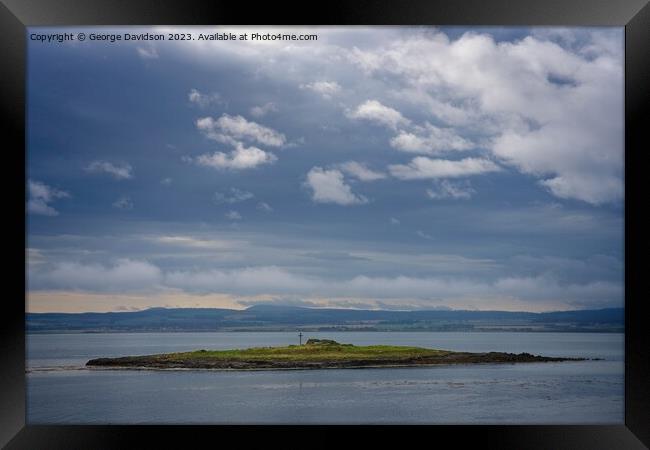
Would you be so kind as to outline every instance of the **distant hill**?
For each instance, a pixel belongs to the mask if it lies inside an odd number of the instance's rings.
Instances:
[[[299,329],[305,331],[510,331],[621,332],[624,328],[624,308],[550,312],[544,313],[493,311],[445,310],[398,311],[378,310],[361,310],[265,305],[256,305],[243,310],[195,308],[155,308],[132,312],[86,313],[26,313],[27,331],[32,333],[53,332],[132,332],[155,331],[291,331]]]

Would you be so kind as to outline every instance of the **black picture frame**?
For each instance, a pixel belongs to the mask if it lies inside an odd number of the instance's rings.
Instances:
[[[459,445],[473,444],[479,447],[525,449],[629,449],[650,447],[650,364],[649,341],[644,329],[646,318],[643,262],[647,247],[643,173],[648,146],[645,139],[650,103],[650,7],[647,0],[577,0],[573,1],[551,0],[411,0],[400,2],[385,0],[330,1],[320,4],[284,4],[269,2],[253,5],[247,2],[218,1],[94,0],[3,0],[0,9],[1,98],[5,141],[15,143],[5,147],[5,156],[13,155],[11,162],[6,162],[4,179],[21,221],[6,220],[8,231],[5,240],[15,244],[11,249],[25,258],[24,241],[8,236],[25,236],[24,196],[19,198],[21,183],[24,191],[26,173],[17,169],[19,163],[25,165],[25,120],[26,26],[199,24],[260,25],[414,25],[625,26],[625,178],[626,192],[625,225],[625,424],[618,426],[393,426],[331,427],[309,426],[294,427],[188,426],[25,426],[25,308],[19,299],[25,297],[25,284],[19,276],[6,278],[14,289],[5,298],[1,341],[0,402],[0,443],[10,449],[73,448],[114,448],[185,447],[197,445],[199,439],[224,444],[226,439],[261,439],[266,445],[278,443],[288,447],[311,445],[341,445],[341,430],[352,431],[367,442],[389,442],[390,438],[433,444],[447,441]]]

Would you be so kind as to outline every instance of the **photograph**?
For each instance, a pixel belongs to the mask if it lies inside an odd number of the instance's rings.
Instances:
[[[626,425],[625,258],[626,32],[623,26],[386,26],[83,25],[25,27],[25,424],[39,425]]]

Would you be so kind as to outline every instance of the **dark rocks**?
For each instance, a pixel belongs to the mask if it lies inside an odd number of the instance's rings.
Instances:
[[[571,358],[547,357],[523,353],[517,354],[497,352],[481,353],[455,352],[449,352],[438,355],[426,356],[415,356],[407,358],[363,359],[343,359],[321,360],[308,359],[304,360],[234,359],[212,358],[161,358],[156,355],[114,358],[99,358],[88,361],[86,366],[100,368],[153,369],[201,369],[224,370],[275,370],[298,369],[313,369],[383,367],[408,367],[459,364],[483,364],[506,363],[582,361],[586,358]]]
[[[318,339],[310,338],[312,339],[308,339],[305,345],[347,345],[345,344],[341,344],[333,340],[325,339]]]

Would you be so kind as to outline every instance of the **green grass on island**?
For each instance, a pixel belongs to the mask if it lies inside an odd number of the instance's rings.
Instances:
[[[386,345],[358,346],[350,344],[343,344],[330,340],[309,339],[304,345],[292,345],[281,347],[264,347],[228,350],[201,350],[186,352],[112,358],[99,358],[88,361],[87,366],[92,367],[146,369],[204,369],[227,370],[312,369],[334,368],[395,367],[447,364],[537,362],[576,360],[581,358],[557,358],[538,356],[525,353],[516,354],[496,352],[481,353],[458,352],[407,346],[390,346]]]
[[[196,359],[213,358],[225,360],[253,360],[266,361],[270,360],[295,361],[305,360],[332,361],[344,359],[356,360],[377,359],[405,359],[426,356],[437,356],[452,353],[448,351],[415,347],[379,345],[369,346],[355,346],[351,344],[314,344],[309,342],[304,345],[291,345],[284,347],[263,347],[243,349],[212,351],[202,350],[188,352],[156,355],[162,359]]]

